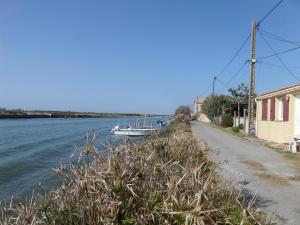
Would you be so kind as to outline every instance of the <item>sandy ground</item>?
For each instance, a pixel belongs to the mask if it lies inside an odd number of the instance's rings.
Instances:
[[[257,195],[257,206],[265,212],[279,224],[290,225],[300,225],[300,172],[279,153],[273,150],[256,143],[246,141],[212,127],[210,125],[197,122],[193,122],[192,126],[193,134],[208,144],[212,153],[212,157],[220,163],[220,170],[226,179],[234,180],[237,185],[241,185],[248,191],[250,195]]]

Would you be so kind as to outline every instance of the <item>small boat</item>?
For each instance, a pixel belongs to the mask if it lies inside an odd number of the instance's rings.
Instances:
[[[147,115],[145,115],[144,122],[142,126],[139,125],[139,120],[137,119],[135,128],[134,126],[133,128],[129,123],[129,126],[125,128],[120,128],[120,126],[118,125],[114,127],[111,131],[116,135],[133,136],[148,136],[152,134],[158,130],[159,129],[151,126],[147,126],[146,123]]]
[[[133,127],[129,126],[128,128],[120,128],[119,126],[115,126],[111,131],[116,135],[133,136],[147,136],[152,134],[158,130],[156,128],[146,127]]]

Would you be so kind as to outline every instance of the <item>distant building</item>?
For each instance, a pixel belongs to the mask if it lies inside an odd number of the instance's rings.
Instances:
[[[200,97],[196,97],[194,101],[194,115],[198,116],[197,117],[197,120],[201,121],[199,122],[204,122],[209,123],[210,121],[206,115],[202,112],[202,107],[204,100],[204,99]]]

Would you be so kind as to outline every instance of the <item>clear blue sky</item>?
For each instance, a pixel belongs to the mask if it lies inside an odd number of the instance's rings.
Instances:
[[[20,1],[16,0],[0,0],[0,107],[14,108],[112,112],[172,113],[179,104],[191,104],[195,96],[201,95],[211,83],[212,75],[217,75],[250,32],[252,19],[261,19],[279,0],[208,0],[204,1],[194,0],[189,1],[175,0],[108,0],[104,1],[48,0],[43,1],[37,0]],[[279,8],[265,20],[260,28],[291,40],[300,41],[300,0],[285,0]],[[297,81],[283,69],[257,63],[257,85],[256,89],[258,93],[292,83]],[[239,56],[223,75],[219,77],[224,84],[250,55],[250,44],[248,43]],[[281,56],[287,65],[300,77],[300,50]],[[257,47],[257,57],[272,54],[258,34]],[[241,82],[248,82],[249,68],[248,64],[230,85],[235,85]],[[293,47],[284,43],[270,41],[275,50],[280,51]],[[217,81],[217,93],[223,93],[227,90]],[[264,60],[270,63],[280,65],[275,57]]]

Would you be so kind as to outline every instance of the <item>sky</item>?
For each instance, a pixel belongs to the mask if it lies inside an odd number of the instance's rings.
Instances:
[[[221,71],[251,31],[251,23],[253,19],[260,20],[279,0],[191,0],[187,1],[179,0],[51,0],[0,0],[0,107],[51,110],[170,114],[180,105],[192,105],[194,97],[210,95],[213,76],[219,76],[216,85],[216,93],[226,94],[229,87],[233,87],[242,82],[249,83],[250,68],[248,64],[232,79],[231,78],[250,57],[250,40],[230,66],[220,75]],[[260,93],[298,82],[293,75],[300,77],[300,49],[280,56],[294,75],[284,69],[275,56],[256,62],[256,93]],[[293,41],[300,41],[300,0],[286,0],[261,24],[260,29]],[[258,32],[257,37],[257,58],[273,54]],[[295,47],[294,45],[267,39],[271,46],[278,52]]]

